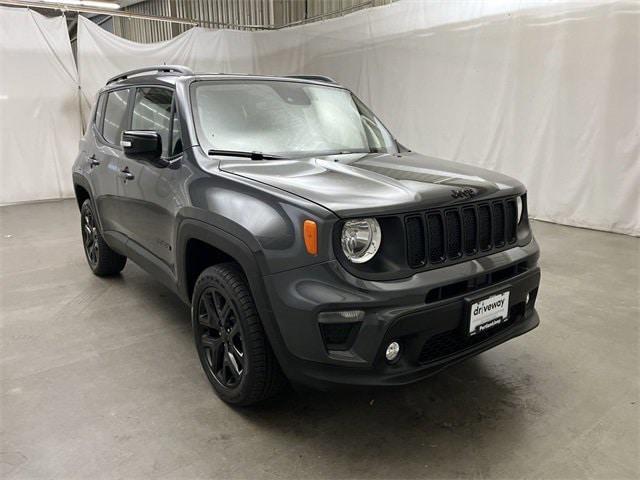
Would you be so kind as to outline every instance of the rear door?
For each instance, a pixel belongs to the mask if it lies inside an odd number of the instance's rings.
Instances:
[[[94,124],[95,150],[88,160],[91,166],[90,174],[95,201],[102,227],[103,233],[118,232],[123,233],[120,223],[118,203],[120,162],[123,155],[123,151],[120,145],[121,132],[127,127],[129,119],[129,99],[131,92],[131,88],[125,88],[105,92],[100,96]]]

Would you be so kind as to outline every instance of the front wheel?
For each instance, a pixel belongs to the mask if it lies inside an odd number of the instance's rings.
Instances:
[[[257,403],[276,394],[284,383],[284,377],[268,342],[250,291],[244,276],[238,266],[232,263],[226,263],[207,268],[200,275],[195,286],[192,301],[192,320],[196,346],[201,363],[208,378],[219,397],[227,403],[244,406]]]
[[[81,224],[83,243],[84,249],[88,264],[95,275],[102,276],[114,275],[120,272],[124,267],[126,263],[127,257],[121,255],[111,249],[104,240],[99,230],[94,211],[90,200],[86,199],[81,206]]]

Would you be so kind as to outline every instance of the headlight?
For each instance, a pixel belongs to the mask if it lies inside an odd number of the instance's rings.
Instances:
[[[364,263],[372,259],[380,247],[381,241],[381,232],[379,224],[377,220],[373,218],[366,218],[346,221],[342,229],[341,240],[342,248],[345,255],[352,263]]]
[[[523,211],[523,203],[522,198],[523,197],[519,196],[516,198],[517,212],[517,224],[519,224],[521,220]]]

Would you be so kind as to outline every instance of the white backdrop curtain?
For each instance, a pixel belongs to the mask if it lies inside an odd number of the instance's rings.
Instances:
[[[61,16],[48,18],[27,9],[0,7],[0,160],[2,167],[0,186],[0,204],[67,197],[73,195],[71,168],[76,154],[81,128],[77,71],[71,48],[65,19]]]
[[[534,218],[640,236],[640,4],[636,2],[562,3],[520,2],[428,2],[403,0],[388,6],[365,10],[340,18],[280,31],[255,32],[215,31],[196,28],[171,41],[150,45],[136,44],[111,35],[86,20],[79,24],[78,56],[80,81],[90,99],[109,76],[130,68],[163,63],[182,63],[202,72],[240,72],[270,74],[314,73],[329,75],[351,88],[370,105],[403,143],[422,153],[498,170],[521,179],[528,187],[530,211]]]

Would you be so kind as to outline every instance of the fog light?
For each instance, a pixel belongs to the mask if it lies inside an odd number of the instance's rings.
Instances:
[[[398,357],[400,352],[400,347],[399,343],[394,341],[389,344],[386,350],[385,355],[386,359],[391,362],[395,361]]]
[[[530,299],[530,295],[529,292],[526,296],[525,303],[527,305],[529,305]]]

